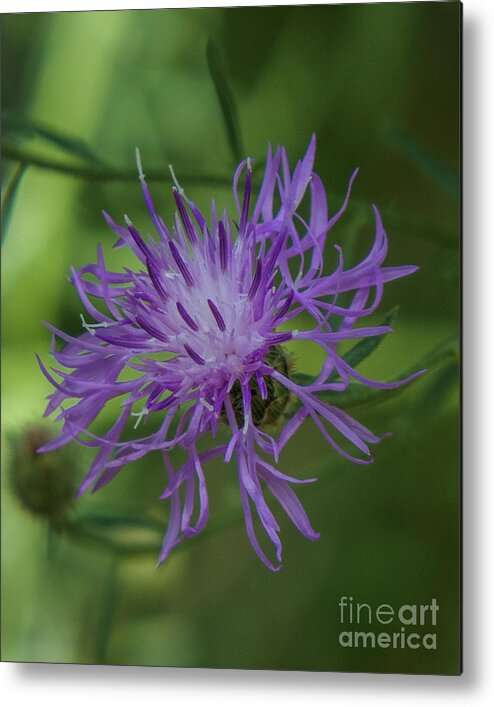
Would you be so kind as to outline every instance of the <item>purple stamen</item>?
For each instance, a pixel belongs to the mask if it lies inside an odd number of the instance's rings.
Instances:
[[[189,355],[196,363],[200,365],[204,365],[205,364],[205,360],[194,351],[188,344],[184,344],[184,347],[186,351]]]
[[[173,188],[173,195],[179,211],[180,217],[184,226],[187,235],[189,239],[190,243],[197,243],[197,236],[181,197],[181,196],[176,188]]]
[[[220,259],[220,264],[223,271],[226,269],[227,259],[227,239],[224,225],[222,221],[219,221],[218,226],[219,245]]]
[[[253,300],[256,294],[261,280],[262,272],[262,261],[258,259],[255,273],[248,294],[249,300]]]
[[[153,261],[148,258],[146,262],[149,275],[154,287],[163,300],[168,300],[168,295],[163,286],[161,280],[160,276]]]
[[[293,337],[292,332],[281,332],[279,333],[271,334],[266,337],[266,342],[270,345],[274,345],[283,343],[292,339]]]
[[[261,373],[257,372],[256,373],[256,380],[261,396],[262,399],[265,400],[267,399],[267,387],[263,377]]]
[[[283,304],[278,311],[275,316],[273,320],[273,324],[283,318],[283,317],[287,312],[291,305],[294,297],[294,291],[292,290],[286,298]]]
[[[128,230],[137,245],[143,254],[148,260],[151,254],[149,248],[131,222],[126,218],[126,222]]]
[[[265,277],[267,277],[271,274],[274,269],[277,260],[281,252],[281,250],[285,242],[287,234],[287,228],[283,227],[275,242],[271,248],[268,254],[268,260],[267,265],[265,269]]]
[[[252,170],[249,159],[247,165],[245,182],[243,200],[239,232],[241,234],[244,236],[247,222],[250,199],[251,187],[251,180]]]
[[[193,286],[194,282],[189,270],[188,269],[178,251],[177,247],[173,241],[169,241],[169,247],[172,255],[184,279],[189,286]]]
[[[214,302],[209,299],[207,299],[208,305],[215,319],[219,329],[223,332],[226,330],[225,322],[220,312]]]
[[[177,399],[175,395],[169,395],[166,399],[160,402],[155,404],[148,408],[149,410],[154,412],[168,408]]]
[[[136,315],[136,323],[153,337],[161,341],[166,342],[169,340],[164,333],[159,331],[156,327],[143,317],[140,315]]]
[[[197,332],[199,329],[196,323],[190,315],[185,308],[180,302],[176,302],[176,306],[178,311],[180,315],[187,324],[193,331]]]

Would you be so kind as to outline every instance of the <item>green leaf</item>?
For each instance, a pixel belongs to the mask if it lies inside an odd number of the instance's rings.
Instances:
[[[449,225],[442,222],[435,223],[423,218],[420,214],[387,205],[380,205],[379,210],[387,231],[401,232],[404,236],[436,243],[440,246],[457,252],[458,248],[457,224],[453,222]],[[372,206],[370,202],[357,198],[352,198],[349,205],[349,213],[353,213],[362,218],[366,224]],[[343,195],[327,189],[326,193],[327,197],[339,203],[343,202]]]
[[[212,79],[221,110],[229,144],[235,162],[239,162],[245,155],[242,142],[237,111],[233,96],[225,76],[221,60],[220,52],[212,40],[209,40],[206,47],[206,55],[209,72]]]
[[[3,243],[7,234],[8,225],[13,212],[13,208],[21,181],[26,171],[28,166],[26,162],[21,162],[16,167],[4,193],[1,205],[2,217],[2,225],[1,242]]]
[[[437,415],[438,411],[445,406],[447,402],[455,400],[455,406],[457,403],[457,392],[453,395],[453,391],[457,391],[458,377],[459,373],[457,360],[452,359],[441,367],[424,388],[423,392],[417,396],[413,403],[413,411],[423,419],[427,416],[431,418]]]
[[[318,393],[318,397],[325,402],[346,409],[371,402],[379,402],[389,400],[405,391],[411,385],[423,377],[420,376],[398,387],[390,389],[383,389],[371,388],[358,382],[351,382],[344,391],[322,391]],[[387,381],[393,383],[407,378],[417,372],[423,370],[427,370],[452,359],[458,362],[459,354],[459,347],[457,337],[453,336],[445,340],[408,370]],[[378,346],[384,335],[380,335],[358,343],[344,355],[343,359],[353,367],[364,360]],[[302,373],[294,373],[293,378],[294,382],[300,385],[310,385],[317,377]],[[394,319],[398,308],[394,308],[384,319],[383,324],[389,325]],[[326,382],[330,382],[336,379],[337,375],[333,373]],[[292,410],[294,414],[299,405]]]
[[[369,403],[384,402],[400,395],[412,385],[421,380],[423,376],[419,376],[398,387],[390,389],[381,389],[371,388],[358,382],[350,383],[346,390],[342,392],[332,391],[325,391],[318,394],[319,398],[325,402],[346,409]],[[405,379],[417,372],[423,370],[427,371],[432,368],[441,365],[447,361],[454,360],[458,361],[459,355],[459,349],[457,336],[447,339],[421,359],[409,369],[387,381],[392,383]]]
[[[15,143],[32,139],[37,139],[43,142],[56,147],[66,154],[75,157],[81,158],[85,161],[101,167],[104,163],[87,143],[78,138],[61,133],[58,131],[26,118],[11,111],[4,111],[2,114],[2,141],[8,140],[8,138]]]
[[[376,335],[362,340],[356,344],[347,352],[342,357],[344,361],[354,368],[360,363],[364,361],[380,344],[386,334]],[[310,385],[317,377],[302,373],[295,372],[292,377],[295,383],[302,385]],[[391,326],[395,320],[399,310],[397,305],[387,314],[379,326]],[[338,373],[334,370],[326,382],[332,382],[338,378]]]
[[[345,354],[343,356],[344,361],[354,368],[372,354],[387,334],[382,334],[377,336],[367,338],[362,340],[355,345]],[[396,306],[387,314],[379,326],[391,326],[395,320],[400,307]],[[338,377],[336,372],[332,372],[334,373],[329,377],[329,381],[335,380]]]
[[[459,197],[459,174],[434,153],[411,136],[403,132],[397,128],[392,128],[389,132],[389,137],[391,141],[402,153],[406,157],[426,176],[432,180],[445,194],[453,200],[457,201]]]

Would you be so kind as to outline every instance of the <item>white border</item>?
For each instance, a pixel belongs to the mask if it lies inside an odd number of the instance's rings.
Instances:
[[[350,705],[415,707],[417,702],[450,707],[459,703],[475,706],[494,703],[494,626],[492,606],[494,599],[493,543],[494,537],[494,470],[490,464],[494,391],[492,370],[494,345],[493,329],[494,237],[493,210],[494,118],[493,82],[494,70],[494,0],[465,0],[464,7],[464,320],[464,397],[465,613],[464,674],[461,678],[329,673],[288,673],[42,665],[21,665],[1,664],[0,669],[0,698],[7,707],[24,704],[57,707],[117,704],[121,707],[138,703],[173,706],[195,704],[205,707],[281,704],[285,707],[305,705]],[[248,2],[186,2],[74,1],[70,4],[53,0],[1,0],[0,13],[99,9],[248,5]],[[294,4],[273,0],[256,4]]]

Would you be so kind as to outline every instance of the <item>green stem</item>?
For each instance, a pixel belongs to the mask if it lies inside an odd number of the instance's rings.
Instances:
[[[13,144],[4,144],[2,148],[3,158],[19,161],[40,168],[64,174],[73,177],[102,182],[109,181],[134,181],[138,178],[136,168],[124,169],[95,165],[78,165],[40,155]],[[206,184],[229,187],[231,186],[231,177],[212,174],[180,174],[181,180],[186,183],[199,185]],[[146,180],[150,182],[155,181],[172,183],[173,181],[166,169],[151,169],[146,171]]]
[[[108,660],[109,646],[115,617],[118,588],[118,577],[119,573],[118,562],[116,559],[112,559],[109,565],[104,588],[101,595],[100,612],[96,629],[94,652],[94,660],[95,664],[108,664]]]
[[[69,176],[75,178],[104,182],[116,181],[131,182],[137,180],[137,172],[135,168],[129,169],[117,168],[94,164],[76,164],[38,154],[20,146],[4,142],[2,149],[2,158],[22,162],[24,170],[29,165]],[[380,209],[381,215],[390,228],[403,230],[407,235],[428,241],[450,249],[457,249],[458,242],[450,231],[426,222],[412,214],[385,207]],[[231,188],[231,177],[217,174],[184,174],[180,173],[181,182],[193,185],[207,185]],[[171,176],[163,167],[146,170],[146,181],[151,182],[173,183]],[[369,214],[370,204],[357,199],[352,199],[352,208]],[[337,202],[343,201],[341,196],[327,190],[328,198]],[[256,159],[256,167],[262,167],[263,161]]]
[[[240,131],[238,115],[232,92],[228,84],[221,60],[220,52],[213,42],[209,40],[206,47],[206,55],[209,72],[214,86],[222,114],[228,141],[235,163],[240,162],[245,154]]]
[[[150,527],[150,536],[146,539],[132,540],[127,536],[109,532],[103,528],[99,517],[98,522],[93,522],[89,517],[85,520],[74,518],[66,521],[63,531],[72,540],[86,547],[91,546],[97,549],[111,553],[115,558],[139,556],[147,554],[155,556],[160,550],[166,525],[162,526],[157,524],[155,529]],[[176,549],[185,548],[193,548],[199,542],[206,539],[216,531],[230,527],[238,523],[242,517],[239,510],[232,510],[215,519],[210,521],[206,530],[195,538],[193,543],[183,543]]]
[[[161,542],[159,538],[142,541],[132,541],[113,538],[96,528],[91,528],[86,524],[78,522],[77,520],[68,520],[63,532],[76,542],[80,543],[86,547],[90,545],[96,549],[107,551],[117,556],[131,556],[155,553],[159,550]]]
[[[3,243],[7,233],[9,221],[12,214],[15,200],[19,186],[28,166],[27,161],[22,160],[15,168],[11,179],[4,193],[1,205],[2,217],[2,232],[1,239]]]

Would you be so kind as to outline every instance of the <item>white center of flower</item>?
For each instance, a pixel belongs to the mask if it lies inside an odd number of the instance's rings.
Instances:
[[[242,374],[244,370],[246,357],[263,347],[264,343],[262,332],[265,323],[263,319],[255,320],[253,304],[246,293],[241,291],[239,284],[227,272],[214,277],[212,273],[203,270],[197,278],[200,282],[189,287],[180,276],[174,281],[173,294],[174,299],[167,302],[166,333],[175,351],[187,355],[190,364],[201,378],[220,377],[225,379]]]

